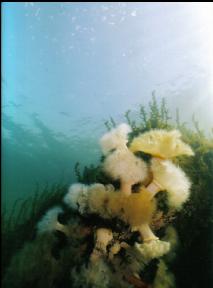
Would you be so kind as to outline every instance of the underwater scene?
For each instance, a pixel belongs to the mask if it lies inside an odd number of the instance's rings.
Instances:
[[[1,184],[2,264],[2,287],[9,288],[124,288],[201,288],[213,287],[213,36],[213,3],[119,2],[2,2],[2,160]]]

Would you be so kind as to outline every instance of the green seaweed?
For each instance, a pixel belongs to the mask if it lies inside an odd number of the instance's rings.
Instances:
[[[39,220],[49,208],[60,203],[63,196],[67,190],[67,186],[63,184],[57,184],[59,185],[48,186],[44,187],[39,194],[39,186],[33,196],[25,200],[17,200],[14,206],[8,216],[6,212],[2,215],[2,272],[3,274],[9,264],[12,257],[17,251],[23,247],[24,243],[32,240],[35,236],[35,230],[36,224]],[[21,205],[17,206],[17,203],[21,201]]]

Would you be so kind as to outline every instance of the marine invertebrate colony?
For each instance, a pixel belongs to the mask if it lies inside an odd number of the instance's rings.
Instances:
[[[106,186],[97,183],[89,186],[78,184],[72,185],[64,200],[67,205],[83,215],[95,214],[104,219],[119,219],[128,225],[133,234],[137,230],[142,238],[134,242],[135,251],[141,255],[145,263],[149,263],[153,259],[159,258],[168,253],[170,249],[170,243],[159,239],[153,232],[150,227],[156,208],[156,203],[155,195],[160,191],[167,191],[168,195],[169,207],[179,209],[189,196],[190,182],[182,169],[174,165],[170,159],[180,155],[193,155],[191,148],[180,139],[181,135],[177,130],[170,131],[162,130],[152,130],[140,135],[134,139],[130,145],[130,150],[127,146],[128,138],[128,133],[132,131],[127,124],[122,124],[105,134],[101,139],[100,143],[105,157],[102,166],[103,171],[114,180],[120,180],[120,187],[117,191],[113,186]],[[101,227],[96,229],[95,234],[95,242],[93,251],[90,258],[91,263],[95,263],[104,257],[110,262],[121,249],[125,249],[129,246],[127,242],[114,239],[113,232],[109,227]],[[138,151],[149,153],[152,157],[150,163],[147,163],[132,153]],[[133,185],[137,183],[139,187],[137,193],[133,192]],[[151,173],[152,177],[147,186],[147,177]]]
[[[176,130],[168,131],[161,130],[155,129],[140,135],[134,139],[131,144],[130,150],[134,152],[141,151],[148,153],[153,156],[151,163],[151,170],[153,174],[153,180],[151,184],[147,189],[154,195],[161,190],[165,190],[168,192],[170,205],[171,205],[177,208],[179,207],[188,199],[190,187],[191,185],[189,180],[185,174],[180,168],[175,166],[169,159],[171,159],[181,155],[186,155],[190,156],[194,155],[194,154],[190,146],[186,144],[181,140],[181,136],[180,132]]]
[[[122,124],[107,133],[101,138],[100,143],[104,157],[101,167],[103,172],[111,179],[111,184],[94,183],[90,185],[79,183],[72,184],[65,195],[61,204],[50,209],[37,224],[37,237],[34,244],[30,243],[30,251],[38,249],[39,245],[47,245],[47,238],[52,240],[48,253],[47,270],[54,266],[55,275],[49,275],[54,287],[70,287],[59,279],[65,278],[72,282],[72,287],[118,287],[122,288],[141,287],[150,287],[143,278],[147,267],[151,267],[155,262],[155,272],[156,276],[152,287],[161,287],[160,282],[165,283],[165,287],[174,287],[174,277],[168,270],[166,261],[170,261],[174,258],[177,242],[176,231],[169,226],[162,240],[154,223],[158,215],[158,199],[155,195],[161,191],[167,192],[169,208],[181,210],[181,205],[189,198],[190,181],[180,167],[176,166],[171,159],[180,155],[193,155],[191,148],[180,139],[179,131],[152,130],[135,137],[130,144],[127,135],[132,131],[127,124]],[[18,263],[25,259],[28,250],[24,248],[17,256],[14,263]],[[134,153],[139,151],[147,153],[153,158],[147,162]],[[42,263],[46,261],[46,256],[41,255],[39,261],[35,259],[36,255],[32,254],[32,261]],[[30,274],[26,280],[24,270],[17,275],[24,278],[26,283],[31,283]],[[119,185],[114,186],[114,181],[119,181]],[[62,243],[66,247],[60,252]],[[7,279],[11,278],[9,273]],[[75,264],[70,266],[70,262]]]
[[[213,167],[212,138],[206,137],[204,131],[200,130],[196,121],[195,130],[186,128],[177,116],[176,126],[181,132],[186,142],[192,146],[196,157],[181,157],[173,160],[177,155],[176,143],[179,142],[179,152],[193,154],[184,146],[178,131],[173,129],[175,124],[170,122],[165,102],[159,107],[154,97],[148,109],[141,107],[139,114],[141,118],[134,122],[130,117],[130,111],[125,115],[127,122],[132,128],[132,133],[127,125],[121,125],[126,129],[115,127],[115,122],[111,120],[105,123],[110,137],[114,134],[119,134],[117,138],[111,137],[113,142],[116,138],[118,143],[123,139],[123,148],[113,144],[106,149],[100,163],[96,166],[85,167],[81,173],[77,165],[75,171],[79,183],[71,185],[69,191],[66,185],[59,184],[52,187],[46,186],[44,190],[23,202],[22,206],[8,215],[2,215],[2,254],[3,264],[2,268],[3,288],[31,287],[36,288],[45,287],[49,288],[112,287],[124,288],[143,287],[160,287],[169,288],[180,287],[210,287],[212,282],[211,232],[212,222],[212,171]],[[139,137],[144,140],[138,144],[134,151],[144,151],[136,153],[137,159],[142,160],[146,167],[146,177],[128,188],[129,194],[121,193],[121,177],[115,178],[103,169],[105,159],[117,150],[128,149],[133,154],[132,144]],[[193,184],[188,202],[190,180]],[[148,141],[148,136],[152,131],[153,141]],[[145,153],[144,143],[148,143],[148,149]],[[168,138],[172,139],[167,145]]]
[[[174,165],[168,158],[173,158],[182,155],[193,155],[193,152],[189,145],[185,144],[181,139],[181,135],[179,131],[175,130],[171,131],[161,130],[155,129],[140,135],[133,140],[130,146],[130,150],[134,152],[141,151],[149,154],[153,156],[150,167],[153,175],[153,180],[146,188],[150,193],[150,198],[154,197],[159,191],[166,190],[169,195],[168,200],[171,207],[178,208],[188,199],[190,188],[190,181],[182,170]],[[151,240],[155,241],[155,245],[157,244],[155,235],[152,232],[148,225],[142,225],[138,228],[142,236],[146,235],[144,241]],[[169,249],[167,242],[158,242],[159,251],[164,248],[166,254]],[[150,247],[150,251],[157,248],[153,246],[152,242],[147,244],[142,244],[142,249]]]

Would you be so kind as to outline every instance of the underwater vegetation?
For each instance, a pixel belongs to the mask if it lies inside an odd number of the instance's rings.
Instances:
[[[77,123],[71,123],[72,138],[69,132],[60,132],[49,127],[44,123],[39,114],[34,113],[29,116],[28,125],[17,122],[14,117],[3,111],[2,116],[2,177],[2,190],[7,192],[2,194],[2,203],[7,205],[7,210],[13,207],[14,198],[17,199],[17,194],[20,197],[29,197],[30,191],[33,192],[36,182],[43,183],[53,183],[60,182],[69,183],[75,181],[75,176],[73,172],[74,166],[81,156],[85,160],[84,164],[90,163],[95,157],[94,152],[88,155],[86,145],[94,146],[94,137],[90,137],[85,133],[77,132]],[[78,142],[82,142],[81,152],[78,150]],[[97,156],[93,163],[97,163],[98,158]],[[41,165],[42,160],[47,165]],[[16,203],[18,207],[20,202]]]
[[[36,192],[34,197],[26,200],[18,208],[14,208],[11,213],[2,215],[2,269],[3,287],[65,287],[151,287],[155,288],[166,287],[211,287],[213,283],[212,274],[213,260],[212,233],[213,210],[213,140],[206,136],[193,118],[195,130],[187,128],[187,124],[181,123],[177,110],[176,120],[172,121],[164,99],[159,104],[154,95],[147,109],[141,105],[138,119],[131,119],[131,111],[127,111],[125,116],[128,126],[123,126],[119,135],[124,141],[128,137],[125,152],[117,153],[111,148],[120,146],[121,141],[111,143],[108,138],[117,126],[113,118],[105,122],[108,137],[102,138],[103,155],[99,165],[86,167],[80,173],[80,163],[75,164],[75,172],[79,183],[73,185],[68,189],[67,185],[59,184]],[[159,163],[152,160],[149,153],[145,152],[143,137],[153,129],[165,129],[170,132],[177,128],[181,133],[183,141],[187,144],[184,151],[190,154],[189,145],[195,153],[193,157],[180,156],[175,158],[173,163],[166,162],[181,178],[186,188],[185,199],[178,199],[181,204],[181,209],[174,209],[171,204],[177,204],[177,199],[171,198],[169,192],[170,188],[163,185],[164,178],[157,172]],[[143,219],[144,223],[148,222],[159,242],[150,242],[134,245],[138,242],[143,229],[131,231],[130,226],[138,226],[138,213],[133,213],[134,209],[139,211],[135,203],[141,201],[146,204],[147,198],[140,191],[138,181],[148,181],[149,174],[146,170],[151,163],[154,176],[169,193],[162,191],[156,194],[153,205],[143,206],[148,216]],[[129,205],[125,205],[125,197],[118,197],[114,191],[120,188],[123,194],[128,193],[131,184],[132,190],[140,193],[132,193]],[[124,158],[129,160],[127,167],[123,164],[122,174],[114,159],[123,162],[123,153],[127,153]],[[133,176],[128,175],[128,183],[124,182],[129,164],[135,172]],[[118,218],[118,205],[124,209],[123,216]],[[129,150],[134,150],[138,162],[133,165],[134,159],[133,154],[129,154]],[[137,175],[138,167],[143,167],[144,175]],[[99,253],[107,253],[109,260],[100,257]],[[190,179],[191,187],[191,194],[187,194],[190,185],[186,179]],[[150,216],[156,208],[156,212],[151,222]],[[163,243],[170,243],[170,252],[167,251],[168,245]],[[181,173],[177,172],[176,167],[181,167]],[[109,193],[113,196],[109,199],[105,198]],[[95,197],[87,198],[88,192]],[[172,152],[167,148],[164,153]],[[106,214],[105,207],[109,207]],[[143,147],[141,152],[138,146]],[[116,215],[112,219],[111,214]]]

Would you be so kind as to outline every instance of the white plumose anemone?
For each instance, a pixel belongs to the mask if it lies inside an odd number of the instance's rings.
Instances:
[[[87,186],[83,184],[78,183],[70,186],[68,193],[65,196],[63,200],[65,204],[66,204],[71,208],[78,211],[83,214],[85,211],[88,205],[87,203],[88,199],[88,188]]]
[[[147,167],[145,163],[140,159],[135,156],[126,148],[127,149],[117,150],[108,156],[105,160],[103,164],[103,168],[106,173],[111,176],[114,180],[118,180],[118,178],[121,182],[121,192],[125,186],[131,186],[136,183],[144,181],[147,175]]]
[[[127,146],[128,138],[127,139],[128,134],[131,130],[127,124],[122,124],[118,126],[118,127],[107,133],[102,137],[100,142],[101,144],[102,150],[106,158],[103,164],[103,170],[110,176],[115,180],[120,180],[121,184],[121,192],[127,195],[131,194],[131,186],[139,182],[143,182],[147,175],[147,167],[144,161],[137,157],[129,150]]]
[[[136,243],[135,245],[138,250],[142,255],[145,261],[149,262],[151,260],[155,258],[158,258],[164,255],[169,252],[170,248],[170,243],[156,239],[142,244]]]
[[[100,144],[102,149],[103,154],[106,155],[112,150],[115,149],[119,149],[126,148],[126,145],[128,141],[128,133],[132,132],[131,131],[131,127],[128,125],[124,123],[122,123],[117,127],[113,129],[109,132],[104,135],[100,140]]]
[[[61,207],[57,206],[56,206],[47,211],[47,212],[40,221],[37,225],[37,230],[38,234],[40,234],[46,232],[52,232],[56,230],[60,231],[66,234],[68,233],[67,227],[59,222],[58,219],[59,214],[62,213],[63,213],[63,209]]]
[[[185,203],[188,198],[190,194],[190,190],[191,184],[189,180],[186,175],[182,169],[176,166],[169,160],[159,160],[155,158],[153,158],[151,164],[151,168],[153,173],[154,179],[162,188],[162,189],[167,191],[168,193],[168,199],[170,206],[179,209],[183,203]]]

